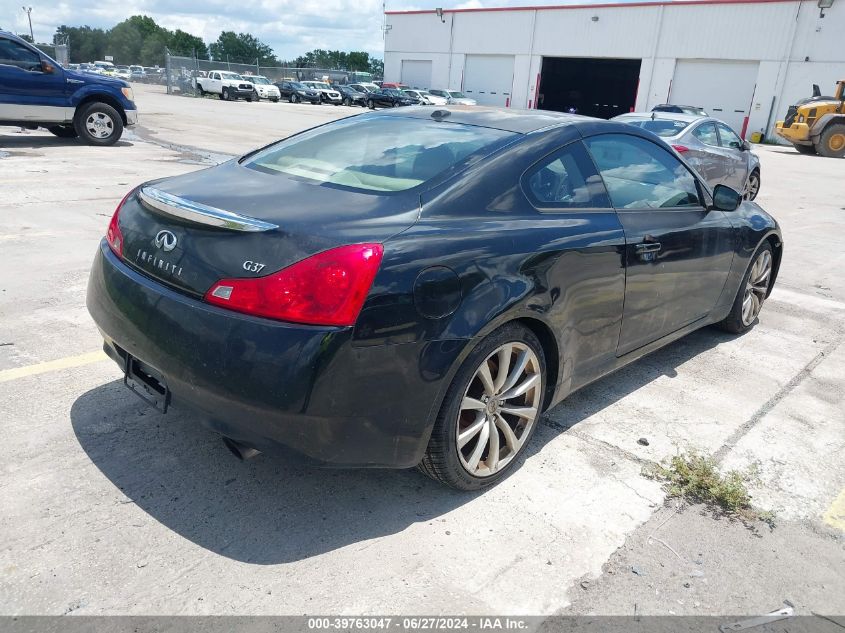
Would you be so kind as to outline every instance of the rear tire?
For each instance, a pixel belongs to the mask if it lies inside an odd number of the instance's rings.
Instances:
[[[456,374],[447,392],[436,420],[427,449],[418,469],[439,482],[460,490],[476,490],[496,483],[508,474],[519,462],[540,420],[545,389],[546,367],[542,346],[532,331],[517,323],[510,323],[499,328],[486,337],[468,356]],[[509,364],[503,375],[498,374],[505,359]],[[459,447],[459,433],[464,436]]]
[[[749,267],[744,276],[737,292],[731,311],[725,319],[717,324],[720,328],[734,334],[742,334],[754,327],[770,288],[774,270],[772,249],[769,241],[764,241],[758,248],[751,259]],[[746,300],[751,302],[751,311],[747,312]]]
[[[815,146],[811,145],[803,145],[792,143],[797,152],[803,154],[812,155],[816,154]]]
[[[828,125],[822,133],[816,146],[816,150],[818,154],[825,157],[840,158],[845,157],[845,124],[836,123]]]
[[[117,142],[123,134],[123,122],[121,116],[114,108],[107,104],[99,102],[93,102],[78,110],[74,119],[74,128],[79,137],[88,144],[98,146],[110,146]]]
[[[47,128],[49,132],[60,138],[78,138],[78,134],[72,125],[60,125],[56,126],[52,126]]]

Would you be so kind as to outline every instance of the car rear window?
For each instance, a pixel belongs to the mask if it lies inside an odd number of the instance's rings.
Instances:
[[[394,192],[408,190],[424,183],[459,163],[476,155],[485,155],[514,137],[514,133],[490,128],[398,116],[364,115],[327,124],[282,141],[250,157],[243,163],[246,167],[273,174],[282,174],[320,183],[340,185],[359,190],[378,192]]]
[[[618,119],[625,123],[640,127],[662,137],[671,137],[680,134],[689,124],[688,122],[675,120],[645,118],[641,119],[631,118]]]

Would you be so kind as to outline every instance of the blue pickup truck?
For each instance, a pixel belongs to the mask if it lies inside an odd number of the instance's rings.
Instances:
[[[132,89],[127,82],[115,78],[63,69],[59,64],[33,46],[11,33],[0,31],[0,126],[18,126],[32,129],[43,127],[60,138],[79,138],[89,144],[104,146],[114,144],[121,137],[124,127],[137,124],[138,114]]]

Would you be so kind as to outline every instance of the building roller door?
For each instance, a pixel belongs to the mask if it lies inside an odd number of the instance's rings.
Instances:
[[[509,106],[511,97],[514,71],[514,56],[494,55],[467,55],[465,59],[464,74],[462,90],[468,97],[476,100],[479,104],[497,106]]]
[[[711,116],[724,121],[739,134],[742,132],[745,119],[749,114],[759,67],[759,62],[745,62],[718,60],[693,60],[679,59],[676,64],[674,75],[670,91],[670,103],[701,107]]]
[[[401,83],[413,88],[424,89],[431,88],[432,65],[432,61],[428,60],[402,60],[401,69]]]

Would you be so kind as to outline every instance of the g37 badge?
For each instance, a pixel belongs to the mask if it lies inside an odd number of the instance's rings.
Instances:
[[[242,265],[243,269],[249,272],[259,273],[265,266],[265,264],[261,263],[254,262],[250,260],[246,260]]]

